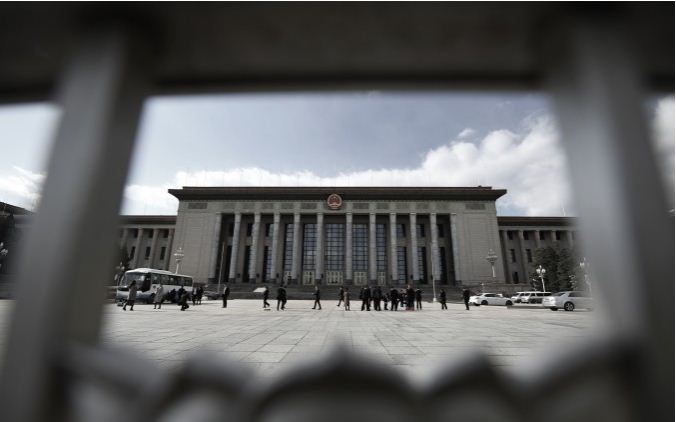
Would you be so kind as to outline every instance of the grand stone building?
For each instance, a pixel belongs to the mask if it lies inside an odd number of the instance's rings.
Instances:
[[[187,187],[168,191],[179,200],[177,217],[141,216],[124,216],[119,242],[130,252],[132,267],[150,267],[176,270],[174,255],[180,247],[183,254],[180,271],[203,283],[284,283],[305,285],[428,284],[434,280],[437,284],[462,285],[525,283],[532,270],[533,252],[539,247],[561,241],[571,247],[574,240],[574,222],[567,218],[553,217],[497,217],[495,203],[507,191],[485,187],[449,188],[426,187],[422,188],[356,187],[347,188],[291,187],[257,188],[245,187]],[[497,257],[493,268],[487,259],[490,252]]]

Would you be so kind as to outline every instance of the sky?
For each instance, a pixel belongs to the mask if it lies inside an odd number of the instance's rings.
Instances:
[[[145,104],[121,212],[125,214],[176,214],[177,201],[166,189],[187,186],[488,186],[507,189],[508,193],[497,201],[498,215],[574,215],[575,211],[571,198],[567,164],[555,118],[547,97],[535,94],[507,94],[391,92],[240,94],[151,98]],[[0,201],[33,209],[37,206],[52,135],[60,117],[59,109],[49,103],[0,107],[0,132],[3,142],[0,157]],[[674,164],[674,96],[646,101],[646,110],[655,151],[673,204]]]

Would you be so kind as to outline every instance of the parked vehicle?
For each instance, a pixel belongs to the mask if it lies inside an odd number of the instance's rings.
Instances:
[[[145,268],[138,268],[136,269],[127,271],[120,280],[117,287],[116,300],[119,303],[123,303],[128,297],[129,287],[134,280],[138,286],[137,301],[143,301],[147,303],[152,303],[155,297],[155,293],[160,283],[163,285],[164,293],[167,296],[172,290],[177,291],[182,288],[190,292],[193,286],[193,280],[191,276],[176,274],[168,271]]]
[[[516,292],[512,297],[511,295],[511,299],[513,303],[521,303],[524,294],[529,293],[530,292]]]
[[[556,311],[561,308],[567,311],[572,311],[578,308],[582,308],[592,310],[594,307],[594,301],[588,292],[576,291],[567,291],[563,292],[560,292],[548,297],[544,298],[541,306],[550,308],[552,311]]]
[[[549,297],[551,294],[551,292],[532,291],[530,292],[522,292],[521,301],[520,303],[534,304],[538,303],[542,303],[544,297]]]
[[[469,302],[477,306],[484,305],[488,305],[511,306],[513,303],[511,298],[504,297],[502,294],[494,293],[483,293],[478,295],[472,296],[470,297]]]

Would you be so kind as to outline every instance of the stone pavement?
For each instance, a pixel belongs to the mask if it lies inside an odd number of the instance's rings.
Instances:
[[[176,305],[164,303],[162,310],[153,310],[152,305],[138,304],[132,313],[112,304],[104,305],[103,343],[116,346],[127,346],[163,366],[172,367],[185,360],[192,352],[205,351],[239,361],[254,367],[259,376],[271,378],[295,363],[321,358],[339,341],[352,350],[363,353],[401,369],[414,379],[426,376],[440,364],[480,350],[487,354],[494,364],[512,371],[550,348],[556,348],[586,338],[593,333],[595,311],[555,312],[535,306],[513,307],[482,306],[466,311],[463,304],[450,303],[448,311],[441,311],[438,304],[425,303],[423,312],[360,311],[360,302],[352,301],[352,312],[336,307],[336,300],[323,300],[323,311],[312,311],[312,301],[289,301],[285,311],[263,311],[259,300],[233,300],[225,310],[219,301],[204,300],[203,305],[193,306],[183,313]],[[4,344],[12,301],[0,301],[0,347]]]

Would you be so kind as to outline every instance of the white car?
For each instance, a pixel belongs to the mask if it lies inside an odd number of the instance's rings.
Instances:
[[[592,310],[594,307],[594,301],[588,292],[574,291],[566,291],[562,292],[556,293],[551,296],[543,298],[542,305],[544,307],[550,308],[552,311],[556,311],[561,308],[567,311],[572,311],[578,308],[582,308]]]
[[[513,303],[511,298],[504,297],[502,294],[494,293],[481,293],[483,294],[472,296],[470,297],[469,302],[477,306],[484,305],[488,305],[511,306]]]
[[[524,295],[530,292],[516,292],[512,297],[511,295],[511,299],[513,303],[521,303],[521,301]]]
[[[550,292],[532,291],[529,292],[521,292],[518,303],[531,304],[542,303],[544,297],[548,297],[552,294]]]

